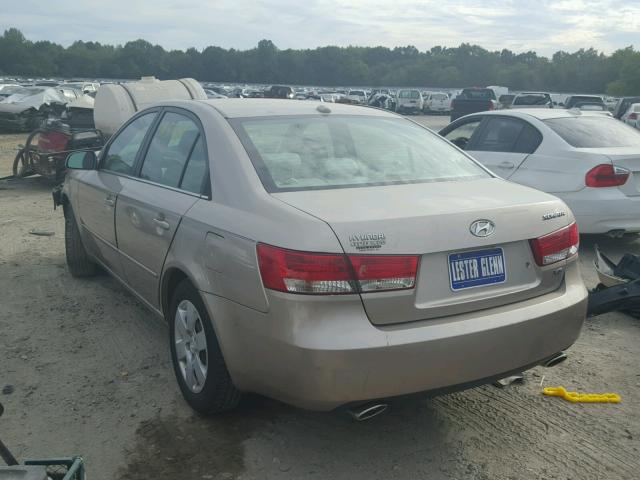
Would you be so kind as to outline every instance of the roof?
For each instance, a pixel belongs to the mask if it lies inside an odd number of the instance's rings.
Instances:
[[[587,116],[595,116],[602,117],[602,112],[578,111],[573,109],[553,108],[516,108],[518,109],[496,110],[476,113],[475,115],[481,114],[494,115],[503,115],[521,117],[528,116],[543,120],[558,118],[573,118]]]
[[[370,107],[336,103],[330,103],[315,101],[307,101],[283,99],[244,99],[230,98],[225,99],[202,100],[198,102],[209,104],[226,118],[254,117],[269,116],[296,115],[317,115],[323,113],[318,110],[319,105],[329,109],[332,113],[342,115],[356,115],[394,117],[393,113]]]

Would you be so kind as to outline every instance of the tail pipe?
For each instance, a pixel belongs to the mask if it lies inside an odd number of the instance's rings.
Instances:
[[[388,408],[388,404],[375,402],[374,403],[370,403],[351,408],[348,411],[351,417],[355,420],[359,422],[365,421],[377,416],[385,412]]]
[[[543,366],[548,367],[552,367],[557,365],[563,362],[567,359],[567,355],[564,351],[560,351],[542,363]]]

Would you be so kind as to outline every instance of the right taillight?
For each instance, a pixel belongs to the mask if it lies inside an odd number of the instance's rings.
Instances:
[[[628,119],[633,120],[637,120],[637,117],[638,119],[637,113],[633,112],[629,114]]]
[[[392,290],[411,289],[415,284],[419,257],[414,255],[352,255],[319,253],[296,251],[258,243],[257,248],[258,263],[264,286],[270,289],[289,293],[308,294],[342,294],[376,292]]]
[[[630,174],[630,171],[624,168],[607,164],[601,164],[588,171],[585,177],[585,185],[592,188],[613,187],[624,185],[628,179]]]
[[[568,226],[546,235],[530,240],[531,246],[536,263],[540,266],[544,266],[558,262],[577,254],[579,245],[579,234],[576,222]]]

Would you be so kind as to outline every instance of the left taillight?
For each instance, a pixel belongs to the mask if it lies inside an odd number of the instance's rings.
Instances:
[[[595,167],[588,171],[585,177],[585,185],[592,188],[613,187],[624,185],[627,181],[631,173],[628,169],[622,167],[614,166],[610,164],[603,164]]]
[[[258,243],[257,254],[260,271],[264,286],[270,289],[289,293],[312,294],[342,294],[375,292],[414,288],[419,256],[381,255],[355,255],[331,254],[295,251]]]
[[[536,263],[540,266],[544,266],[564,260],[578,253],[579,241],[579,234],[577,224],[574,222],[568,226],[546,235],[530,240],[531,247],[533,252]]]

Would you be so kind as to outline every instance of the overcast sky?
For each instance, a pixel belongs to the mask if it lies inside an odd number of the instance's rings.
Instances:
[[[140,37],[169,49],[201,48],[210,45],[243,49],[252,48],[263,38],[270,39],[280,48],[311,48],[324,45],[397,46],[413,45],[422,51],[436,45],[456,46],[463,42],[478,44],[490,50],[508,48],[518,52],[532,50],[547,56],[558,50],[572,51],[592,46],[607,53],[632,44],[640,38],[640,0],[630,0],[340,0],[95,0],[91,1],[71,0],[0,0],[0,28],[18,27],[30,40],[51,40],[66,46],[76,40],[91,40],[112,44],[122,44]]]

